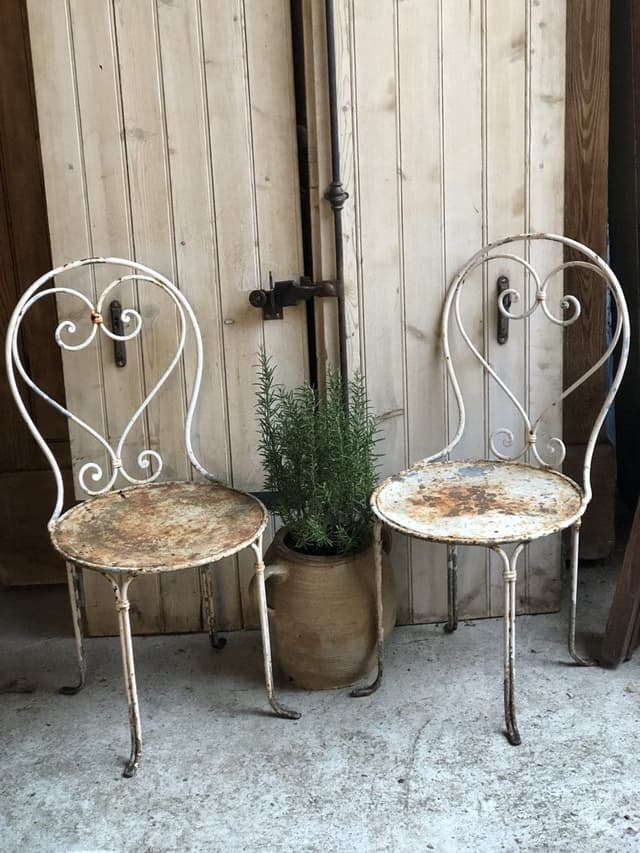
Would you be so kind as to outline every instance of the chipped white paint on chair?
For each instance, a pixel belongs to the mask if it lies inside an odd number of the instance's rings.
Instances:
[[[457,546],[482,545],[494,551],[503,570],[505,613],[504,701],[507,736],[512,745],[521,743],[515,716],[514,670],[517,563],[526,543],[565,529],[572,530],[571,581],[571,605],[569,625],[569,651],[575,662],[584,666],[592,663],[576,654],[575,635],[580,521],[592,496],[590,473],[595,443],[622,379],[628,357],[630,333],[628,311],[619,282],[610,267],[591,249],[567,237],[533,232],[497,240],[475,253],[455,276],[447,292],[441,320],[442,353],[458,414],[456,428],[443,449],[379,484],[370,503],[376,517],[377,571],[379,588],[381,559],[380,546],[382,525],[420,539],[443,542],[448,545],[449,632],[456,630]],[[525,302],[517,288],[509,287],[498,297],[498,312],[510,322],[527,322],[536,312],[558,327],[566,327],[578,321],[582,310],[578,299],[572,294],[561,295],[559,309],[568,316],[558,316],[549,302],[549,282],[574,267],[590,270],[607,290],[615,308],[615,327],[600,359],[540,412],[529,412],[526,401],[520,400],[474,343],[464,323],[460,299],[474,271],[482,270],[492,261],[513,264],[524,271],[524,292],[532,295],[520,312],[510,306]],[[467,423],[464,398],[456,371],[450,337],[452,324],[489,383],[495,383],[510,404],[524,432],[520,444],[512,427],[499,426],[490,433],[488,459],[454,461],[450,458],[465,433],[485,428],[485,424]],[[539,439],[544,418],[609,360],[620,341],[620,355],[611,384],[593,424],[585,452],[580,484],[556,471],[565,458],[565,446],[559,435]],[[527,258],[533,241],[552,241],[578,254],[579,258],[567,260],[540,276]],[[380,683],[383,667],[382,601],[378,596],[378,674],[373,684],[355,691],[356,695],[369,695]],[[524,244],[524,257],[508,250],[513,243]],[[514,544],[510,557],[503,546]]]
[[[79,684],[62,690],[74,694],[85,685],[86,666],[82,628],[79,566],[101,573],[113,586],[117,610],[131,733],[131,754],[123,775],[134,775],[141,755],[141,730],[129,613],[129,585],[142,574],[173,572],[200,566],[202,574],[202,590],[212,645],[220,648],[224,643],[217,638],[207,566],[249,547],[254,551],[266,686],[269,701],[277,716],[294,719],[300,715],[279,705],[274,694],[261,539],[267,523],[267,510],[254,496],[225,486],[199,462],[192,445],[191,429],[203,375],[203,349],[200,328],[190,304],[174,284],[153,269],[122,258],[89,258],[62,265],[42,276],[27,289],[11,316],[6,341],[6,364],[9,383],[18,408],[52,468],[57,486],[57,498],[48,526],[52,543],[67,561],[68,579],[80,675]],[[132,414],[115,444],[60,402],[50,398],[30,377],[19,347],[21,322],[39,299],[64,296],[80,303],[82,319],[62,319],[53,333],[60,348],[74,354],[96,346],[101,335],[112,341],[124,343],[135,340],[143,331],[143,313],[134,307],[125,307],[120,314],[125,330],[121,335],[110,329],[104,319],[109,297],[124,282],[134,283],[143,302],[145,288],[154,287],[165,293],[178,318],[178,344],[163,373]],[[184,444],[192,467],[206,482],[158,482],[163,470],[163,457],[156,449],[146,448],[136,456],[137,466],[146,477],[132,472],[123,460],[123,449],[132,431],[181,360],[189,332],[195,343],[195,367],[184,427]],[[105,451],[109,469],[94,460],[84,463],[77,472],[80,486],[90,498],[63,514],[64,488],[59,464],[26,407],[18,380],[87,433]],[[115,276],[94,300],[81,291],[56,282],[74,269],[112,264],[133,271]]]

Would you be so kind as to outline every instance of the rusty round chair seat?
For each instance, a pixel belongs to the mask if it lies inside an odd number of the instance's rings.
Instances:
[[[110,492],[88,500],[68,511],[51,525],[51,538],[54,546],[66,559],[90,568],[149,573],[179,570],[213,563],[251,544],[263,531],[267,522],[266,510],[259,500],[248,494],[217,483],[169,482],[130,487]]]
[[[579,486],[569,478],[554,471],[519,463],[484,461],[433,462],[394,476],[381,483],[373,494],[371,502],[375,514],[392,528],[419,538],[453,544],[494,544],[512,542],[527,542],[571,526],[583,512],[583,494]]]

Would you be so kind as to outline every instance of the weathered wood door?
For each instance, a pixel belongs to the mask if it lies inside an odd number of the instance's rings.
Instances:
[[[337,0],[336,9],[340,142],[345,187],[351,197],[343,212],[350,360],[364,369],[372,405],[383,421],[382,474],[398,471],[444,446],[447,417],[453,417],[453,406],[448,407],[438,325],[446,285],[463,262],[483,244],[500,237],[532,230],[563,233],[565,58],[565,1],[561,0],[394,0],[376,3],[365,0]],[[541,323],[513,330],[507,347],[496,345],[494,282],[478,282],[478,293],[486,292],[485,306],[478,300],[465,320],[480,347],[486,338],[491,362],[534,411],[560,391],[562,379],[561,341],[558,330]],[[445,547],[395,536],[392,557],[396,573],[401,622],[437,622],[447,617]],[[514,414],[495,388],[487,385],[469,358],[469,370],[461,369],[469,425],[461,452],[468,457],[485,456],[491,430],[513,424]],[[556,537],[530,546],[519,578],[518,605],[523,613],[558,609],[560,593],[560,540]],[[460,614],[467,618],[500,614],[502,579],[483,550],[467,548],[459,556]],[[314,79],[322,67],[323,13],[315,7],[307,26],[315,34]],[[326,186],[330,175],[326,144],[318,131],[318,186]],[[551,270],[559,255],[532,253],[531,262]],[[315,85],[316,119],[322,128],[323,102],[321,87]],[[327,251],[318,252],[318,265],[327,272]],[[531,356],[524,354],[530,340],[535,342]]]
[[[48,232],[31,70],[25,0],[0,0],[0,201],[0,333],[3,340],[12,311],[19,296],[31,281],[50,268]],[[0,555],[0,583],[12,585],[61,582],[65,579],[64,565],[50,544],[46,526],[56,490],[46,460],[37,449],[27,428],[13,402],[6,375],[3,369],[0,373]],[[24,326],[21,342],[27,352],[33,376],[51,394],[60,396],[63,392],[62,370],[58,348],[50,333],[55,325],[55,304],[39,304]],[[63,469],[70,468],[68,436],[65,420],[34,396],[29,396],[26,403],[33,419],[50,442]]]
[[[133,257],[175,280],[193,305],[203,330],[207,368],[196,425],[200,455],[209,468],[241,488],[262,488],[253,411],[256,352],[263,341],[286,383],[300,383],[306,376],[306,329],[303,309],[289,308],[283,321],[263,325],[260,312],[248,304],[248,291],[267,283],[270,270],[276,278],[298,277],[302,271],[295,114],[289,0],[172,0],[28,0],[29,18],[54,263],[91,255]],[[131,349],[126,369],[117,368],[108,347],[81,358],[65,352],[64,369],[69,408],[83,409],[90,422],[111,437],[119,435],[144,387],[158,378],[177,339],[174,318],[162,316],[160,304],[146,307],[147,334],[140,352]],[[140,580],[134,587],[134,630],[141,632],[193,630],[200,628],[199,582],[196,572]],[[189,469],[181,437],[185,401],[182,377],[166,387],[129,452],[137,452],[147,440],[164,448],[166,476],[187,477]],[[255,622],[246,589],[250,563],[239,559],[222,564],[214,577],[222,628],[235,628]],[[85,574],[88,629],[95,634],[115,630],[111,591],[99,575]],[[71,431],[74,467],[96,458],[97,447],[86,433]],[[134,294],[122,293],[124,305]]]
[[[301,380],[307,369],[303,310],[286,308],[285,320],[265,324],[247,302],[248,291],[274,277],[298,276],[302,271],[290,0],[28,0],[54,260],[102,253],[131,255],[175,279],[193,303],[205,329],[210,382],[199,417],[200,442],[209,465],[240,486],[260,488],[252,389],[256,348],[263,339],[287,383]],[[383,0],[335,0],[341,161],[349,200],[343,213],[350,366],[365,369],[371,401],[384,426],[382,474],[395,471],[442,446],[448,412],[436,328],[446,282],[466,257],[489,239],[530,229],[563,232],[565,0]],[[312,248],[316,277],[334,276],[330,212],[320,197],[330,181],[324,3],[301,0],[304,23],[304,58]],[[393,552],[402,622],[438,621],[446,613],[444,548],[396,538]],[[68,395],[80,404],[90,391],[121,396],[123,418],[142,385],[157,376],[163,356],[153,345],[121,372],[100,352],[92,365],[65,360]],[[188,630],[199,626],[197,578],[188,575],[152,580],[139,590],[135,630]],[[562,365],[542,356],[557,345],[553,332],[528,329],[539,340],[539,358],[525,361],[522,335],[492,357],[513,369],[522,368],[521,390],[533,398],[545,398],[559,385]],[[559,601],[559,541],[531,546],[519,589],[521,610],[552,610]],[[462,616],[497,615],[501,606],[488,559],[468,549],[459,566]],[[249,566],[231,561],[216,576],[223,628],[253,623],[246,588]],[[156,409],[139,437],[177,448],[172,473],[186,474],[186,459],[178,451],[179,405],[167,422]],[[482,425],[464,452],[480,455],[486,451],[490,391],[482,384],[473,392],[470,420]],[[88,576],[88,621],[95,632],[113,627],[106,588]],[[320,366],[336,355],[335,305],[327,302],[317,308]],[[492,335],[493,312],[479,308],[472,320],[477,335]],[[74,462],[89,461],[96,450],[72,433]],[[94,414],[108,433],[123,425],[104,421],[102,401]],[[173,332],[164,317],[155,316],[153,330]],[[173,404],[184,396],[178,386],[168,390]]]

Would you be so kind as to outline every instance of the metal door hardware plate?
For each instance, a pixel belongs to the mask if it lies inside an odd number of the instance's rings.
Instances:
[[[117,300],[113,300],[109,306],[110,311],[111,327],[113,334],[120,336],[124,336],[125,330],[121,317],[122,309],[121,303]],[[114,352],[114,359],[117,367],[125,367],[127,363],[126,345],[124,340],[113,340]]]
[[[509,320],[500,310],[500,298],[503,292],[509,289],[509,279],[505,276],[500,276],[497,280],[497,298],[498,302],[497,321],[497,340],[498,344],[504,344],[508,341],[509,327]],[[511,295],[507,293],[502,300],[503,307],[508,311],[511,306]]]
[[[293,280],[279,281],[274,282],[270,273],[269,280],[269,290],[259,289],[250,292],[249,299],[251,305],[262,310],[264,320],[271,320],[282,319],[284,307],[296,305],[300,302],[309,300],[315,297],[337,297],[336,281],[312,282],[309,278],[304,276],[298,281]]]

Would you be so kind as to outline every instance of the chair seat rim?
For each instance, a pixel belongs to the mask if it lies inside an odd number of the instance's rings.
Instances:
[[[488,546],[515,543],[526,543],[535,541],[573,526],[584,514],[586,507],[583,490],[577,482],[565,474],[552,469],[521,462],[494,460],[483,458],[466,459],[420,463],[397,474],[389,476],[377,486],[371,496],[370,503],[371,510],[377,518],[392,529],[409,536],[427,541],[453,545],[469,545]],[[572,488],[580,499],[580,505],[576,513],[551,520],[548,526],[535,534],[515,536],[486,535],[480,536],[463,536],[441,535],[431,531],[425,532],[416,521],[416,526],[404,525],[390,518],[378,504],[379,496],[389,484],[433,467],[457,466],[455,465],[494,465],[515,467],[548,474],[550,478],[562,480]]]
[[[268,510],[259,498],[250,493],[218,481],[193,481],[181,479],[129,485],[123,488],[115,489],[100,495],[92,496],[71,508],[49,524],[49,531],[51,542],[56,551],[66,560],[84,568],[107,573],[136,575],[169,573],[202,567],[234,555],[248,547],[262,535],[268,524]],[[221,489],[248,498],[260,508],[262,517],[253,534],[225,550],[213,550],[201,559],[180,562],[169,565],[163,563],[140,566],[113,565],[98,562],[64,549],[56,539],[56,534],[63,522],[75,513],[80,512],[89,502],[93,504],[114,494],[132,491],[147,490],[187,484],[214,489]]]

